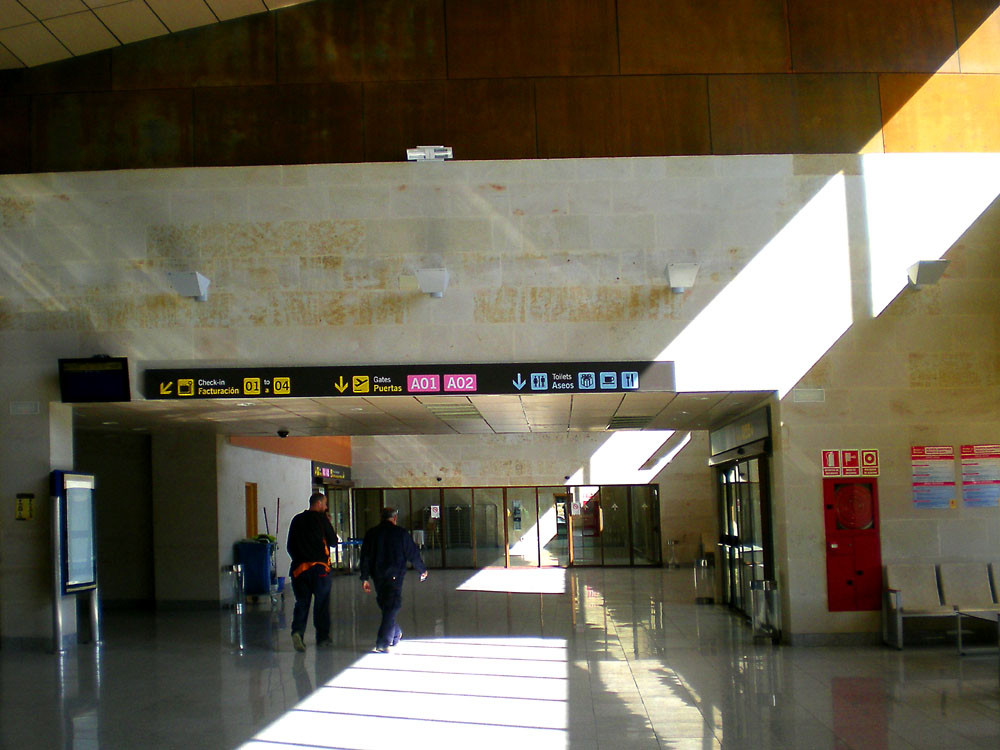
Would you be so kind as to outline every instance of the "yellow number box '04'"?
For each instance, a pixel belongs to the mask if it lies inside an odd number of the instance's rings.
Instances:
[[[275,377],[273,381],[273,391],[275,395],[289,395],[291,392],[291,384],[290,377]]]

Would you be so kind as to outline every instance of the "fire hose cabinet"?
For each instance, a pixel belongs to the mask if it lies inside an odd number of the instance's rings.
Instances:
[[[858,611],[879,610],[881,606],[882,578],[877,481],[871,477],[823,478],[823,494],[825,529],[828,606],[829,611]]]

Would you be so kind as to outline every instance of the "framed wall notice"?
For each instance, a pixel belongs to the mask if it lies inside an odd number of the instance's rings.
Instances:
[[[954,446],[911,446],[911,462],[913,503],[915,508],[923,509],[956,507],[955,456]]]
[[[960,448],[962,481],[962,502],[969,507],[997,507],[1000,503],[1000,445],[993,444],[983,445],[963,445]]]

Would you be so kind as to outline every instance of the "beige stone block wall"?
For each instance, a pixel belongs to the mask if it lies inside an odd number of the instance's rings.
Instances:
[[[694,562],[703,546],[705,552],[717,553],[716,545],[719,533],[717,488],[712,470],[708,466],[709,447],[707,431],[695,431],[690,434],[690,440],[657,476],[655,481],[659,484],[661,519],[661,537],[663,541],[663,559],[665,563],[670,560],[666,540],[675,539],[675,558],[680,565]]]
[[[152,442],[153,539],[155,595],[157,603],[165,605],[218,602],[221,573],[217,503],[217,437],[213,432],[184,433],[154,434]]]
[[[1000,269],[995,245],[1000,227],[1000,205],[994,203],[958,241],[945,256],[952,262],[941,282],[933,288],[903,290],[879,318],[858,321],[799,382],[798,386],[825,389],[825,403],[796,403],[790,394],[780,405],[783,518],[787,549],[782,581],[786,596],[795,604],[786,626],[796,633],[875,631],[879,625],[878,613],[831,613],[827,611],[820,455],[824,448],[877,448],[880,453],[879,499],[883,561],[995,560],[1000,536],[1000,508],[967,508],[961,501],[960,462],[956,459],[956,507],[947,509],[916,509],[912,503],[911,445],[952,445],[957,455],[962,444],[995,443],[1000,439],[1000,371],[996,365],[1000,341],[1000,296],[983,291],[1000,288]]]
[[[106,352],[130,357],[136,388],[143,368],[200,364],[467,362],[676,358],[684,390],[759,389],[782,391],[775,492],[781,584],[788,593],[789,627],[804,633],[872,629],[869,619],[826,614],[817,463],[823,447],[876,447],[883,457],[884,551],[902,557],[915,554],[913,545],[935,537],[941,555],[961,551],[966,520],[992,530],[990,512],[964,509],[914,517],[908,502],[908,446],[912,443],[998,442],[998,327],[995,294],[998,228],[996,197],[997,154],[864,156],[763,156],[555,160],[157,170],[0,176],[0,392],[7,400],[55,401],[55,358]],[[406,460],[380,465],[384,444],[374,438],[363,475],[378,484],[441,482],[555,484],[582,468],[606,436],[572,435],[488,438],[451,435],[401,447]],[[0,487],[7,495],[44,482],[49,445],[47,427],[15,446],[7,435],[31,422],[1,409]],[[5,520],[0,528],[6,602],[7,570],[43,579],[44,538],[22,541]],[[900,294],[883,313],[880,304],[901,290],[909,262],[946,253],[953,264],[938,287]],[[400,277],[431,266],[447,266],[452,280],[443,300],[407,290]],[[207,303],[178,298],[169,287],[166,270],[198,270],[213,280]],[[661,272],[668,261],[698,261],[699,282],[683,294],[670,293]],[[785,393],[795,383],[827,390],[824,404],[794,404]],[[219,538],[201,546],[212,597],[218,585]],[[5,602],[0,628],[13,621]],[[780,262],[757,274],[776,251]]]

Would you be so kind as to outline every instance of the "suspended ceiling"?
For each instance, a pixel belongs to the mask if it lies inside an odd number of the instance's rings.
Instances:
[[[749,392],[508,395],[436,397],[320,398],[196,401],[134,401],[129,403],[76,405],[75,423],[83,429],[153,431],[179,428],[209,429],[226,435],[273,435],[280,429],[295,435],[454,434],[544,433],[628,429],[665,430],[704,430],[727,423],[767,399],[769,392]],[[312,1],[308,0],[0,0],[0,70],[32,67],[155,37]]]
[[[0,0],[0,69],[14,69],[41,65],[193,28],[219,23],[240,17],[301,4],[312,0]]]
[[[294,436],[327,435],[394,435],[556,433],[605,431],[621,429],[666,430],[705,430],[727,424],[767,399],[770,391],[741,392],[566,394],[439,396],[421,397],[403,396],[259,399],[255,400],[135,401],[124,403],[75,405],[75,422],[78,428],[123,431],[155,431],[175,429],[203,429],[226,435],[274,436],[280,428]]]

